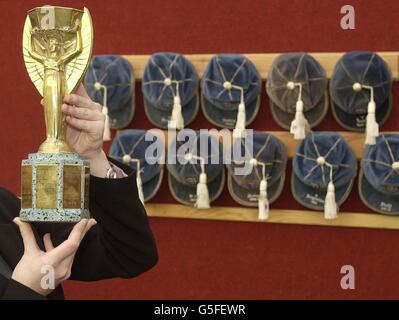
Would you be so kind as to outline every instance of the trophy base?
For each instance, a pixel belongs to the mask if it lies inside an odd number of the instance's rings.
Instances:
[[[76,153],[35,153],[29,155],[28,159],[22,161],[21,186],[21,206],[20,217],[22,221],[39,222],[67,222],[74,223],[86,218],[90,218],[89,207],[89,178],[90,176],[89,163]]]

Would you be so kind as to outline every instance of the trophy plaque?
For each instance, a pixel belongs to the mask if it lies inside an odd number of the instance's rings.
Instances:
[[[41,144],[37,153],[29,154],[28,159],[22,161],[21,180],[21,205],[20,218],[24,221],[57,222],[77,222],[84,218],[89,218],[89,163],[78,154],[73,152],[66,141],[66,129],[65,116],[60,109],[65,95],[74,92],[84,75],[91,57],[93,38],[92,22],[88,9],[80,10],[61,7],[46,6],[33,9],[28,12],[23,31],[23,54],[25,65],[31,80],[43,98],[44,111],[46,128],[46,140]]]

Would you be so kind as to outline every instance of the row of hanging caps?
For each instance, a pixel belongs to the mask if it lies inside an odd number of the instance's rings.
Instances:
[[[289,81],[286,86],[289,90],[293,90],[297,87],[299,87],[298,99],[296,103],[296,107],[294,120],[291,122],[290,133],[294,135],[294,139],[299,140],[303,140],[310,131],[310,127],[308,122],[304,115],[304,104],[302,98],[302,84],[300,83]]]
[[[144,197],[142,184],[141,173],[140,163],[140,159],[132,158],[132,154],[134,151],[137,145],[144,139],[145,135],[142,136],[133,146],[129,153],[126,152],[124,147],[120,140],[119,133],[117,136],[117,140],[120,147],[123,153],[122,160],[124,164],[129,165],[131,164],[129,163],[135,163],[136,165],[136,181],[139,199],[144,205]]]
[[[330,169],[329,174],[329,182],[327,186],[327,191],[324,206],[324,217],[329,220],[338,218],[337,217],[338,211],[338,207],[336,201],[335,192],[335,188],[333,180],[333,165],[327,162],[325,158],[321,156],[319,156],[316,161],[318,165],[322,167],[326,166]]]
[[[108,113],[107,100],[107,87],[99,82],[97,80],[94,85],[94,89],[97,91],[103,90],[103,101],[102,112],[105,116],[105,122],[103,136],[103,141],[110,141],[111,139],[110,122]]]
[[[366,133],[365,144],[369,145],[373,145],[376,144],[376,139],[379,135],[379,126],[376,120],[375,111],[376,113],[376,105],[374,99],[374,90],[373,86],[363,85],[359,83],[354,83],[353,85],[353,89],[355,92],[359,92],[363,89],[369,90],[370,92],[370,100],[368,104],[366,122]]]
[[[258,207],[258,219],[262,219],[263,220],[268,219],[270,210],[269,207],[269,202],[267,192],[267,183],[266,168],[266,164],[254,158],[253,157],[250,161],[251,167],[252,165],[253,170],[258,166],[262,166],[262,178],[259,186]]]
[[[194,160],[200,161],[201,172],[199,176],[199,180],[197,184],[197,191],[196,189],[197,197],[196,202],[194,206],[198,208],[199,209],[206,209],[210,208],[210,204],[209,193],[207,185],[207,177],[205,169],[205,160],[203,157],[194,155],[191,153],[186,153],[185,156],[185,160],[189,162],[190,162]]]

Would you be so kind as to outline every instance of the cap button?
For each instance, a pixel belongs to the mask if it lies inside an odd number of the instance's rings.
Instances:
[[[250,160],[250,163],[252,166],[256,166],[257,164],[257,159],[253,158]]]
[[[399,171],[399,161],[397,161],[392,164],[392,169],[396,171]]]
[[[291,81],[289,81],[288,83],[287,81],[286,87],[290,90],[294,90],[295,87],[295,83]]]
[[[131,156],[127,154],[125,154],[122,159],[124,164],[129,164],[131,161]]]
[[[185,160],[187,161],[191,161],[193,157],[192,153],[186,153],[184,156]]]
[[[227,81],[226,80],[223,84],[223,87],[228,90],[229,90],[233,87],[232,86],[231,82]]]
[[[353,90],[356,92],[358,92],[362,90],[362,85],[359,83],[357,82],[353,84]]]
[[[94,87],[96,91],[102,90],[101,89],[101,83],[97,82],[95,82]]]
[[[172,80],[169,78],[165,78],[164,81],[164,85],[166,86],[170,86],[172,84]]]
[[[320,156],[320,157],[317,158],[317,164],[321,166],[324,166],[326,162],[325,158]]]

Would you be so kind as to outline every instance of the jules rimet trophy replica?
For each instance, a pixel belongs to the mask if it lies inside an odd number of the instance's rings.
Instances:
[[[40,146],[38,153],[29,154],[28,160],[22,160],[21,181],[21,204],[20,219],[26,221],[75,222],[89,217],[89,163],[76,153],[72,152],[66,141],[66,128],[65,117],[61,111],[64,95],[74,92],[83,77],[91,57],[93,38],[92,22],[89,11],[85,8],[81,10],[59,7],[46,6],[33,9],[29,11],[25,22],[23,34],[23,54],[26,68],[33,83],[43,98],[46,132],[46,139]]]

